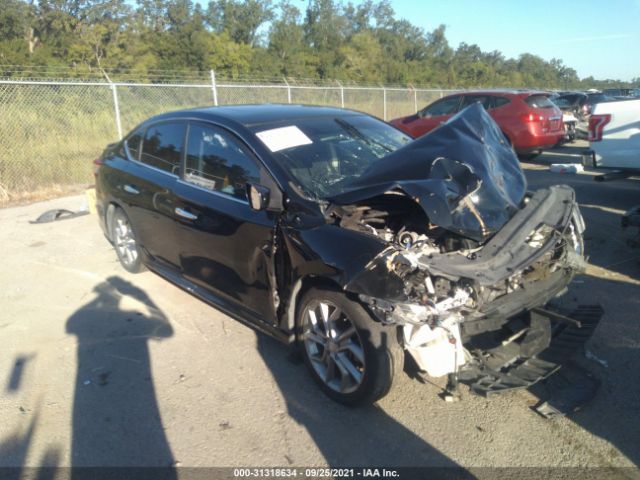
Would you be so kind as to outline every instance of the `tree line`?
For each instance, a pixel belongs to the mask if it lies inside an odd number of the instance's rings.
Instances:
[[[478,45],[462,43],[455,49],[448,42],[444,24],[429,32],[397,16],[388,0],[366,0],[357,4],[335,0],[310,0],[304,12],[286,0],[211,0],[206,7],[189,0],[137,0],[133,3],[122,0],[0,0],[0,76],[23,75],[25,66],[46,67],[45,72],[62,71],[79,75],[104,70],[116,75],[121,71],[140,78],[156,78],[169,72],[192,71],[206,73],[211,69],[230,79],[248,76],[267,78],[301,78],[319,80],[336,79],[346,83],[413,85],[441,87],[538,87],[564,89],[615,86],[640,86],[640,77],[628,82],[578,77],[577,72],[558,59],[547,60],[525,52],[517,58],[506,58],[500,51],[484,52]]]

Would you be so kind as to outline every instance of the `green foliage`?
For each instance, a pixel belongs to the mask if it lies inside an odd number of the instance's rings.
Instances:
[[[507,59],[498,51],[484,52],[475,44],[462,43],[455,50],[449,45],[444,24],[428,33],[406,20],[397,19],[388,0],[365,0],[358,3],[343,3],[339,0],[310,0],[304,13],[286,0],[274,5],[273,0],[211,0],[205,8],[191,0],[81,0],[2,0],[0,11],[0,74],[9,75],[16,70],[13,66],[37,65],[49,68],[71,67],[76,76],[104,69],[114,73],[127,72],[130,78],[154,78],[151,72],[198,71],[204,76],[211,68],[224,76],[256,75],[273,78],[290,77],[325,79],[376,84],[393,84],[450,87],[531,87],[560,89],[640,85],[639,78],[629,82],[611,80],[579,79],[576,72],[558,59],[548,61],[526,52],[515,59]]]

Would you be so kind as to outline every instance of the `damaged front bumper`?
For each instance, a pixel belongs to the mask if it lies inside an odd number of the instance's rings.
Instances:
[[[518,388],[525,388],[550,375],[591,335],[603,312],[596,306],[580,307],[574,312],[559,312],[546,304],[563,293],[573,277],[584,269],[582,232],[584,223],[571,188],[562,185],[537,191],[500,231],[481,247],[467,251],[442,252],[419,244],[405,250],[391,246],[370,263],[365,271],[351,281],[345,288],[357,293],[379,321],[402,326],[405,347],[420,369],[435,377],[453,374],[463,382],[470,384],[473,391],[483,395]]]

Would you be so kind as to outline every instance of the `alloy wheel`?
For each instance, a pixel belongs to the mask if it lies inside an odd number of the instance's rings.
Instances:
[[[120,255],[121,260],[128,265],[133,265],[136,261],[138,257],[138,250],[134,234],[128,219],[121,215],[117,215],[114,232],[115,232],[115,245]]]
[[[357,330],[346,314],[340,308],[328,301],[315,301],[308,303],[303,313],[303,340],[307,355],[314,370],[318,376],[330,389],[343,394],[351,393],[358,389],[363,380],[365,371],[365,358],[363,345]]]

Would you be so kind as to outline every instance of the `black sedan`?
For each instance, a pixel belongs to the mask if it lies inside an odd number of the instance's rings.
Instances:
[[[525,387],[554,372],[577,345],[574,338],[587,339],[598,319],[593,309],[564,312],[548,302],[562,292],[583,266],[583,222],[572,190],[564,185],[529,193],[517,157],[494,122],[478,104],[470,106],[433,132],[414,141],[392,126],[363,113],[333,108],[287,105],[254,105],[194,109],[168,113],[146,120],[119,142],[108,146],[96,163],[97,205],[101,224],[123,267],[131,273],[148,268],[237,319],[283,341],[298,344],[315,379],[330,397],[345,404],[373,402],[386,394],[409,352],[414,370],[436,377],[447,376],[450,394],[461,380],[479,395]]]

